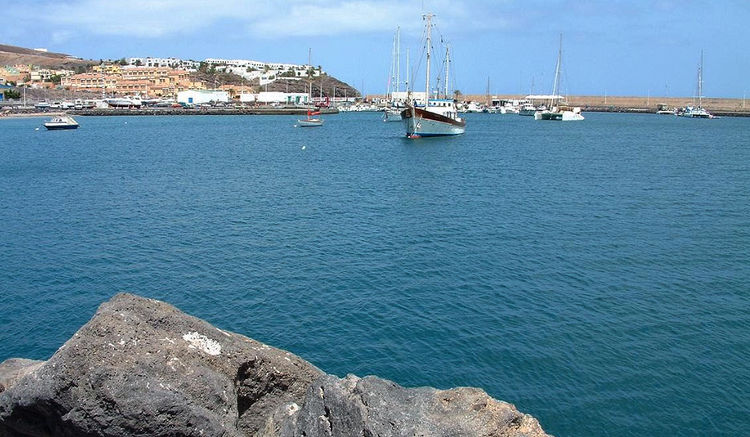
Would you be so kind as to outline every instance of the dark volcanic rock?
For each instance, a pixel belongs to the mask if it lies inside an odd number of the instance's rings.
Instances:
[[[311,382],[323,374],[316,367],[287,352],[273,348],[242,336],[220,330],[199,319],[186,315],[168,304],[127,294],[119,294],[100,307],[95,316],[67,342],[44,364],[0,394],[0,434],[41,436],[56,435],[76,436],[171,435],[219,436],[252,435],[278,406],[287,402],[300,402]]]
[[[343,379],[328,375],[318,380],[309,388],[301,409],[291,405],[282,406],[270,420],[260,435],[264,437],[283,437],[410,436],[442,436],[446,437],[469,436],[546,436],[537,420],[530,416],[519,412],[513,405],[493,399],[480,389],[466,387],[447,390],[439,390],[431,388],[404,388],[392,382],[375,377],[360,378],[350,375]]]
[[[470,388],[439,390],[428,388],[407,389],[380,378],[349,376],[343,379],[323,373],[313,365],[287,352],[273,348],[243,336],[223,331],[161,302],[126,294],[119,294],[100,307],[96,314],[46,362],[12,359],[0,364],[0,436],[204,436],[314,437],[323,436],[545,436],[535,418],[518,412],[512,405],[492,399],[482,390]]]

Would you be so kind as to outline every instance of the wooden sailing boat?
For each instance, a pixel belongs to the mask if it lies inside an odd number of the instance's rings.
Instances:
[[[409,101],[405,110],[400,113],[405,123],[407,138],[417,138],[431,136],[440,136],[459,135],[465,133],[466,121],[458,116],[458,111],[455,101],[447,98],[441,99],[430,99],[430,68],[431,46],[431,21],[434,15],[429,13],[423,16],[426,21],[426,72],[425,101],[423,107],[418,107],[416,101]]]

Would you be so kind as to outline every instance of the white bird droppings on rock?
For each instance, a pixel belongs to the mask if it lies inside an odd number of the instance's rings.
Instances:
[[[190,343],[189,347],[198,349],[210,355],[219,355],[221,351],[221,346],[218,342],[196,332],[192,332],[187,334],[184,334],[182,338],[189,343]]]

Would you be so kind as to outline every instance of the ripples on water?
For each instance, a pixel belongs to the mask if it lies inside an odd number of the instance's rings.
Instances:
[[[644,115],[589,114],[583,123],[536,123],[526,117],[470,114],[468,133],[460,138],[403,140],[400,125],[381,123],[378,114],[331,115],[322,129],[295,129],[293,117],[144,117],[80,118],[81,129],[71,132],[35,131],[42,119],[1,120],[0,165],[0,360],[15,356],[46,359],[92,315],[98,305],[120,290],[165,300],[217,325],[290,350],[331,373],[377,374],[408,386],[478,386],[538,417],[547,431],[557,435],[742,435],[749,428],[750,280],[750,157],[747,119],[688,120]]]

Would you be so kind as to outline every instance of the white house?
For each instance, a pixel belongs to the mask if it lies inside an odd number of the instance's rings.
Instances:
[[[410,97],[408,92],[403,91],[401,92],[393,92],[391,97],[393,102],[404,103],[410,100],[415,101],[416,100],[418,104],[424,104],[425,98],[425,92],[423,91],[420,92],[412,91]],[[411,99],[408,98],[411,97]]]
[[[270,104],[299,105],[306,105],[310,103],[309,96],[307,93],[296,93],[274,92],[261,92],[257,94],[240,94],[240,102],[257,102],[263,104]]]
[[[187,104],[199,104],[213,102],[229,102],[229,97],[228,92],[215,90],[187,90],[178,92],[177,97],[177,102]]]
[[[178,68],[190,71],[196,71],[198,68],[200,63],[198,61],[188,60],[184,60],[177,58],[169,57],[171,58],[137,57],[125,58],[127,64],[132,66],[157,67],[163,67]]]

